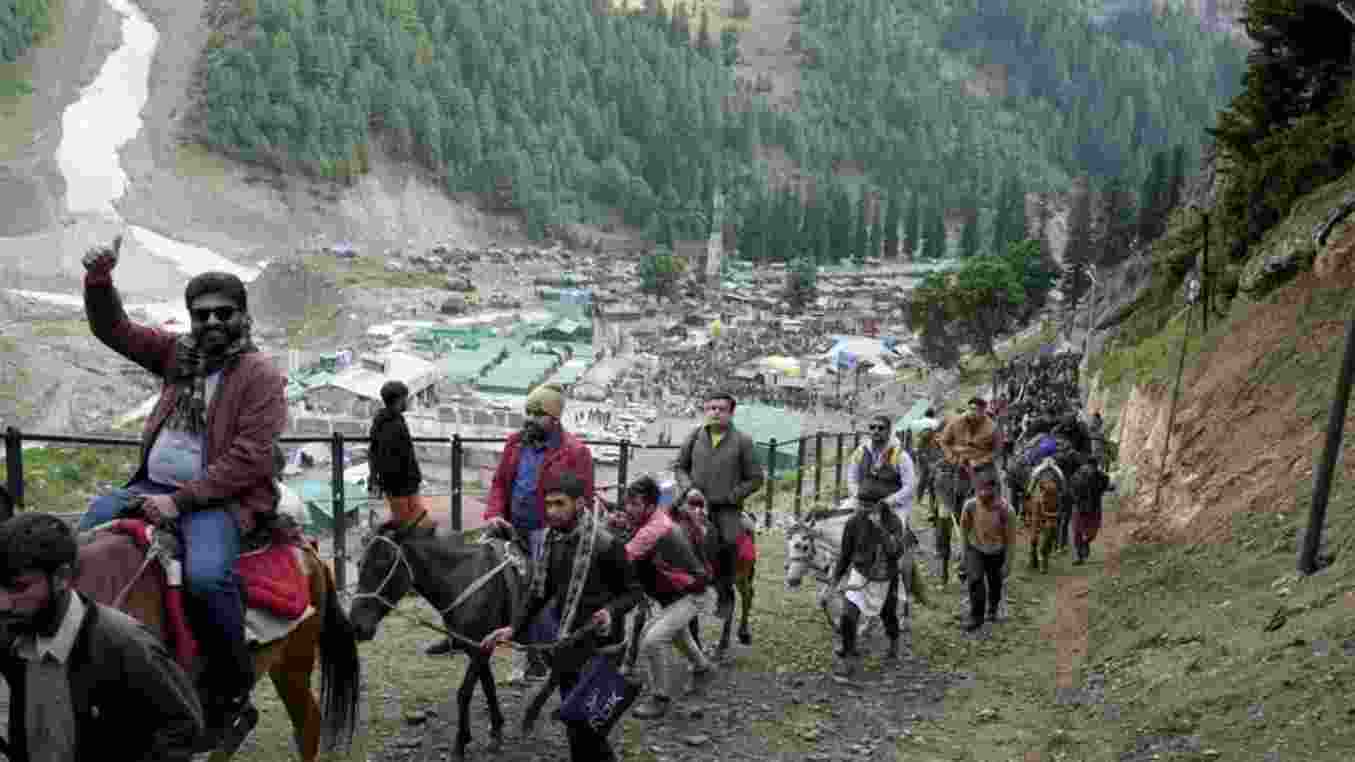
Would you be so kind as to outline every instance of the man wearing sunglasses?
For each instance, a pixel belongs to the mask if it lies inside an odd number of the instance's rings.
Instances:
[[[185,288],[185,302],[191,316],[191,333],[181,336],[130,321],[112,279],[121,246],[121,235],[108,246],[93,247],[85,256],[84,296],[88,323],[93,334],[108,347],[163,379],[160,399],[145,423],[140,466],[128,485],[93,500],[79,527],[85,530],[115,519],[136,502],[150,522],[175,518],[185,549],[184,570],[188,609],[205,661],[200,686],[207,722],[206,747],[214,747],[226,730],[248,733],[248,728],[234,727],[238,719],[257,716],[245,711],[255,678],[253,655],[245,640],[243,595],[234,571],[243,537],[254,529],[259,518],[273,514],[279,497],[274,479],[276,443],[285,428],[288,414],[284,376],[251,341],[246,286],[234,275],[213,271],[193,277]]]

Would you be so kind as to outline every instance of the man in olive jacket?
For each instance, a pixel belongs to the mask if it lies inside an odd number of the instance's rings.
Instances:
[[[62,520],[49,514],[25,513],[0,525],[0,623],[4,630],[0,669],[10,689],[8,740],[4,755],[12,762],[80,762],[97,759],[112,762],[187,762],[192,758],[195,742],[204,731],[204,713],[190,680],[154,635],[124,613],[97,603],[73,590],[78,552],[74,533]]]
[[[690,434],[673,465],[679,493],[695,488],[705,496],[711,521],[716,528],[719,542],[717,556],[716,583],[718,594],[717,617],[723,619],[732,611],[738,535],[742,532],[742,502],[762,486],[764,478],[761,465],[756,461],[752,437],[734,428],[732,419],[736,406],[734,397],[726,393],[715,393],[704,402],[705,423]]]

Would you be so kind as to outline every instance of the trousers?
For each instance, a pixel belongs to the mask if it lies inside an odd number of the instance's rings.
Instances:
[[[896,574],[891,578],[880,615],[887,637],[892,641],[898,639],[900,632],[897,610],[900,576]],[[840,632],[844,653],[849,655],[856,653],[856,644],[861,612],[855,603],[843,598],[843,612],[840,624]]]
[[[976,623],[983,623],[986,612],[990,619],[996,617],[1001,599],[1003,582],[1002,570],[1008,549],[991,554],[984,553],[969,546],[966,559],[969,568],[967,573],[972,620]]]
[[[662,608],[656,618],[649,623],[640,642],[640,651],[648,662],[651,691],[656,696],[672,696],[670,689],[671,678],[666,666],[666,653],[670,644],[687,659],[696,670],[710,669],[711,663],[695,642],[688,625],[700,614],[702,596],[687,595]]]
[[[208,697],[236,699],[252,690],[254,675],[253,656],[245,641],[244,598],[235,570],[241,543],[239,527],[229,509],[217,508],[181,515],[178,520],[184,555],[185,604],[190,621],[204,623],[194,629],[205,659],[203,677],[210,688]],[[94,498],[78,526],[83,531],[118,518],[134,496],[172,494],[176,488],[143,480]]]

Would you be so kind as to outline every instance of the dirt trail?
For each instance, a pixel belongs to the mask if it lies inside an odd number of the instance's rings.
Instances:
[[[938,714],[943,694],[956,677],[931,673],[920,659],[907,657],[891,670],[869,671],[847,684],[823,674],[750,672],[723,666],[709,684],[675,702],[667,717],[657,721],[644,721],[628,717],[612,737],[615,749],[626,758],[644,757],[671,761],[721,759],[744,760],[828,760],[846,755],[855,760],[895,760],[895,738],[913,722]],[[504,750],[494,757],[505,762],[568,759],[568,749],[562,727],[547,716],[558,703],[551,699],[531,738],[518,737],[516,722],[536,686],[501,689],[499,694],[507,722]],[[409,715],[410,728],[373,759],[388,762],[444,759],[455,735],[455,702],[453,698],[433,712]],[[489,724],[482,697],[472,703],[473,740],[469,755],[484,757]],[[788,714],[805,715],[795,738],[756,732],[760,725],[783,724]]]

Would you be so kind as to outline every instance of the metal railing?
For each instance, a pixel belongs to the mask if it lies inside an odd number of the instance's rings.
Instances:
[[[762,501],[764,525],[771,527],[774,503],[778,492],[784,493],[791,485],[778,483],[793,481],[793,515],[801,517],[805,492],[805,475],[812,467],[814,476],[813,505],[821,505],[824,497],[823,471],[825,439],[836,439],[833,485],[830,500],[835,504],[843,498],[843,466],[847,441],[854,450],[861,440],[861,432],[820,432],[784,442],[774,439],[754,445],[764,452],[765,486],[745,504],[745,509],[756,514],[756,500]],[[344,494],[346,449],[351,443],[368,443],[368,437],[349,436],[336,432],[326,437],[287,436],[279,439],[283,445],[329,444],[331,460],[332,555],[337,587],[345,591],[348,558],[349,508]],[[6,483],[15,510],[23,510],[25,503],[25,477],[23,461],[24,443],[76,446],[142,447],[141,438],[134,438],[24,433],[13,426],[4,431]],[[464,532],[462,517],[467,446],[506,443],[503,437],[463,437],[458,434],[449,438],[411,437],[415,445],[448,446],[450,471],[449,518],[451,532]],[[652,445],[623,440],[583,440],[585,445],[617,447],[616,482],[598,490],[621,490],[627,482],[632,463],[638,451],[678,451],[681,444]],[[793,474],[778,473],[778,454],[793,446],[796,456]],[[0,520],[11,517],[8,507],[0,508]]]

